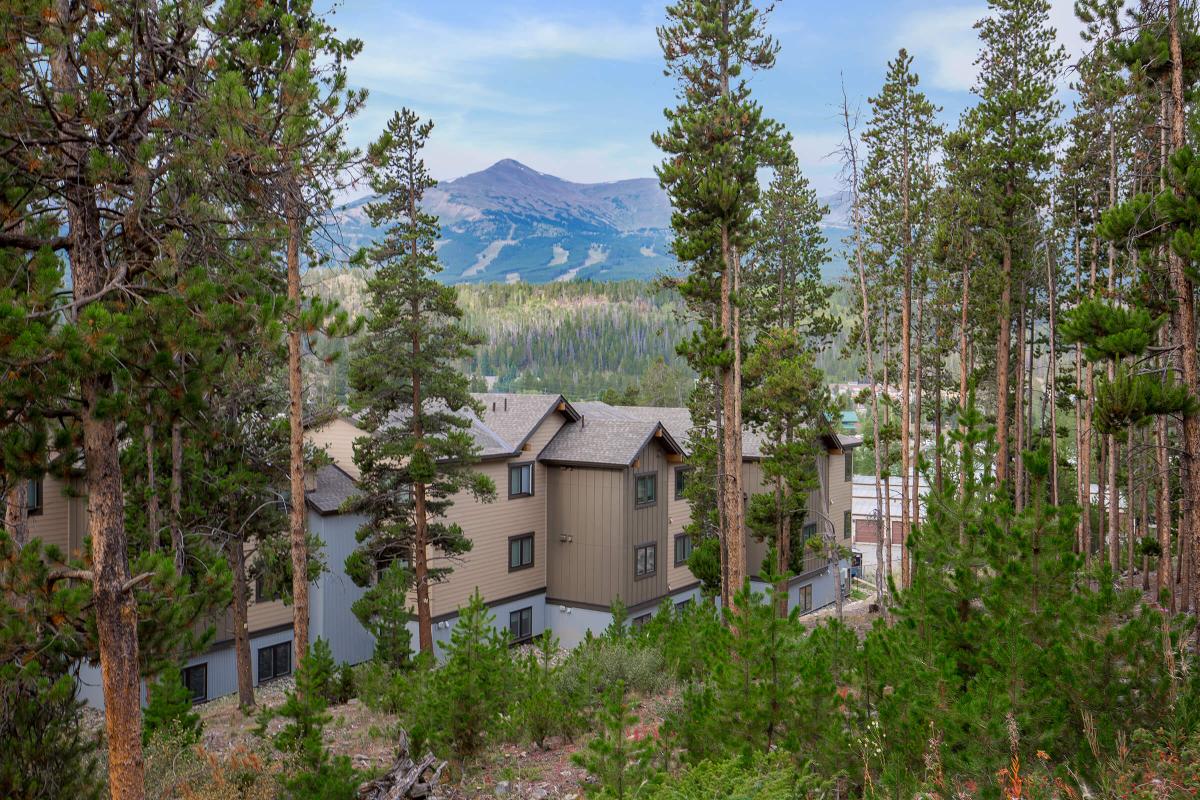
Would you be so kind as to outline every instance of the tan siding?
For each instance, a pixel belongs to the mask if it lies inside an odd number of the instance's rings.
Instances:
[[[353,461],[353,444],[355,439],[364,435],[363,431],[344,418],[339,417],[323,425],[306,431],[306,439],[318,447],[324,448],[335,464],[352,477],[358,480],[359,472]]]
[[[763,561],[769,548],[766,540],[759,540],[748,528],[746,534],[746,565],[747,573],[751,576],[757,576],[761,574]],[[765,493],[771,489],[764,482],[761,461],[743,461],[743,478],[744,490],[747,495],[747,509],[749,504],[749,497],[758,494]]]
[[[293,609],[280,600],[264,602],[251,602],[247,609],[247,623],[251,633],[278,626],[293,623]],[[253,584],[250,589],[253,595]]]
[[[71,547],[78,548],[82,539],[78,530],[72,530],[72,506],[79,502],[79,498],[69,497],[67,493],[68,484],[57,477],[46,475],[42,481],[42,511],[29,516],[28,520],[30,537],[38,538],[47,545],[55,545],[68,555],[73,555]]]
[[[539,463],[534,465],[534,496],[508,499],[508,464],[532,461],[565,421],[560,413],[552,413],[536,430],[519,456],[503,461],[482,462],[477,469],[492,478],[497,490],[496,500],[489,504],[481,503],[465,493],[456,497],[447,517],[448,521],[459,524],[473,544],[471,551],[454,563],[439,560],[432,552],[433,566],[449,566],[454,569],[447,581],[434,586],[431,592],[432,612],[435,616],[452,612],[465,605],[477,587],[485,600],[495,600],[544,588],[547,582],[547,467]],[[511,573],[508,568],[508,537],[534,532],[534,566]]]
[[[677,534],[681,533],[691,520],[690,505],[685,499],[675,499],[674,482],[676,465],[671,464],[667,472],[669,482],[667,510],[668,517],[667,526],[667,544],[668,550],[666,555],[668,590],[672,591],[695,582],[695,578],[687,567],[674,565],[674,541]]]
[[[848,544],[847,532],[845,528],[845,512],[852,509],[852,496],[853,480],[845,480],[845,460],[852,457],[852,450],[846,450],[843,454],[830,454],[830,508],[829,515],[835,524],[839,543]]]
[[[621,590],[625,568],[622,502],[625,492],[625,470],[597,469],[570,467],[550,467],[548,476],[549,548],[548,597],[604,606],[608,606]]]

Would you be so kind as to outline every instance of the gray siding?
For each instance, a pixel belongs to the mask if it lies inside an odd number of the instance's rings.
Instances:
[[[310,587],[310,637],[315,640],[318,636],[328,641],[335,660],[353,664],[369,660],[374,652],[374,639],[362,626],[351,610],[352,604],[363,595],[364,589],[355,585],[345,572],[345,560],[356,548],[355,532],[365,520],[359,515],[346,514],[323,516],[310,512],[308,518],[309,529],[322,540],[327,571]]]

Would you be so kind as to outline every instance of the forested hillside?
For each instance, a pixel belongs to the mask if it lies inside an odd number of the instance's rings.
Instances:
[[[484,339],[472,358],[461,365],[478,390],[562,393],[570,399],[609,398],[642,405],[684,405],[694,382],[694,373],[675,348],[693,329],[677,292],[651,281],[627,280],[610,282],[574,281],[543,284],[476,284],[456,287],[466,326]],[[860,380],[861,355],[843,352],[854,314],[846,290],[838,290],[831,299],[835,313],[845,321],[831,345],[820,353],[817,361],[829,383]],[[357,313],[362,310],[365,273],[361,270],[312,270],[305,279],[316,291]],[[347,397],[348,353],[352,340],[327,341],[323,347],[339,355],[314,374],[322,404],[344,404]]]

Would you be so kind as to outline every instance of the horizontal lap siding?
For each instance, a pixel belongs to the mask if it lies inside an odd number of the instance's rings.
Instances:
[[[84,498],[68,497],[66,482],[50,474],[42,478],[42,512],[29,515],[29,535],[49,545],[59,546],[66,555],[78,555],[86,532],[86,502]]]
[[[317,428],[310,429],[305,437],[316,446],[324,448],[337,466],[356,480],[359,476],[359,472],[353,461],[353,444],[355,439],[365,434],[345,418],[337,418]]]
[[[633,469],[625,470],[621,502],[626,534],[622,558],[626,561],[621,571],[625,577],[621,598],[627,605],[632,606],[663,596],[668,590],[667,570],[672,557],[667,548],[668,498],[672,492],[668,478],[668,465],[662,446],[652,439],[639,453]],[[652,543],[657,545],[655,574],[638,579],[634,573],[635,547]],[[656,475],[656,502],[651,507],[635,508],[635,477],[648,473]]]
[[[674,566],[674,543],[676,535],[680,534],[691,521],[690,505],[686,499],[675,499],[675,464],[667,473],[669,477],[667,512],[668,517],[667,538],[668,551],[666,555],[668,586],[671,591],[695,582],[695,578],[685,565]],[[694,476],[694,472],[687,477]]]
[[[841,454],[833,454],[829,456],[830,467],[829,471],[830,489],[830,509],[829,514],[835,525],[839,543],[847,543],[849,539],[848,532],[845,528],[845,512],[852,509],[852,498],[853,480],[845,480],[845,465],[846,459],[852,458],[852,450],[846,450]]]
[[[431,588],[432,612],[435,616],[453,612],[466,604],[477,587],[486,602],[545,588],[547,581],[547,506],[548,484],[547,467],[539,463],[534,465],[534,496],[508,499],[508,464],[532,461],[563,424],[562,414],[552,413],[535,432],[519,456],[503,461],[491,461],[478,464],[476,469],[492,478],[496,486],[496,501],[482,504],[465,493],[456,497],[447,517],[448,521],[459,524],[472,543],[472,550],[454,562],[439,558],[437,553],[431,553],[431,566],[450,566],[454,570],[446,581]],[[534,567],[511,572],[508,568],[508,537],[534,532]]]
[[[757,576],[761,574],[763,561],[769,548],[768,544],[765,539],[760,541],[747,527],[745,536],[746,544],[746,565],[747,573],[751,576]],[[747,496],[747,507],[749,503],[749,498],[756,494],[766,493],[772,489],[764,483],[761,461],[743,461],[743,489]]]

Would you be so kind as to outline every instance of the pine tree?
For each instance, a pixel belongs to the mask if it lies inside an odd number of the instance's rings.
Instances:
[[[416,600],[419,646],[422,653],[433,653],[429,585],[445,578],[451,568],[429,565],[430,551],[448,559],[470,551],[471,543],[457,524],[443,521],[454,495],[463,491],[484,502],[495,498],[495,486],[489,477],[472,469],[478,449],[470,433],[470,415],[483,412],[468,390],[468,380],[456,367],[479,341],[462,326],[455,290],[436,281],[438,221],[419,207],[426,191],[434,185],[420,156],[433,126],[406,108],[392,117],[383,136],[371,147],[370,182],[379,199],[365,207],[374,224],[387,226],[384,237],[365,254],[375,271],[369,282],[369,335],[355,346],[350,375],[352,402],[369,434],[355,442],[355,461],[361,473],[360,493],[351,506],[369,519],[356,535],[361,545],[347,568],[361,586],[369,580],[371,566],[381,558],[404,558],[412,572]]]
[[[156,731],[173,730],[178,732],[185,743],[194,743],[200,740],[202,725],[200,717],[192,709],[192,700],[189,689],[184,685],[181,671],[177,665],[160,671],[156,680],[148,686],[147,692],[149,700],[145,710],[143,724],[143,744],[147,743]]]
[[[656,171],[673,204],[674,253],[692,268],[678,287],[699,323],[699,330],[679,347],[693,368],[704,377],[697,390],[714,389],[717,395],[709,401],[719,440],[715,472],[722,572],[722,598],[727,604],[746,578],[742,470],[742,350],[741,301],[742,259],[755,243],[754,212],[759,200],[758,169],[783,166],[792,160],[787,137],[778,123],[766,117],[751,94],[747,73],[772,68],[779,46],[765,31],[765,15],[752,0],[705,0],[668,6],[668,23],[657,30],[668,73],[677,79],[679,106],[666,110],[668,129],[652,138],[668,157]]]
[[[938,110],[918,88],[920,78],[911,71],[912,57],[902,48],[890,65],[881,93],[871,99],[872,114],[863,138],[868,150],[863,176],[863,191],[871,259],[877,267],[876,274],[893,274],[900,289],[900,317],[899,322],[901,369],[900,385],[901,529],[906,533],[910,527],[910,503],[913,518],[917,517],[916,465],[920,439],[920,414],[914,421],[911,405],[915,389],[912,381],[914,272],[924,274],[933,227],[929,214],[931,197],[936,178],[933,154],[943,135],[934,118]],[[908,584],[908,561],[902,538],[902,584]],[[915,391],[920,408],[919,370]]]
[[[399,668],[407,665],[412,657],[411,638],[408,623],[412,618],[408,604],[409,593],[412,588],[412,573],[398,561],[394,561],[379,573],[375,583],[369,586],[360,598],[353,603],[351,610],[362,625],[372,636],[375,642],[374,655],[375,660],[392,668]]]
[[[631,741],[626,731],[639,720],[630,710],[623,681],[619,681],[607,690],[604,702],[598,714],[599,731],[584,748],[572,755],[572,761],[589,772],[597,782],[584,785],[586,796],[600,800],[633,800],[649,797],[662,778],[661,770],[657,765],[653,739],[649,737]]]
[[[984,47],[977,61],[980,72],[976,88],[980,103],[967,114],[972,133],[981,142],[989,180],[985,190],[987,201],[995,209],[994,247],[999,250],[999,289],[996,349],[996,413],[999,442],[997,478],[1002,482],[1010,479],[1010,396],[1011,342],[1014,294],[1020,292],[1031,265],[1031,218],[1046,200],[1047,172],[1053,162],[1053,150],[1062,137],[1056,121],[1062,107],[1054,85],[1065,58],[1065,50],[1055,43],[1055,31],[1048,23],[1049,0],[989,0],[990,14],[976,25]],[[1018,396],[1015,415],[1023,413]]]

